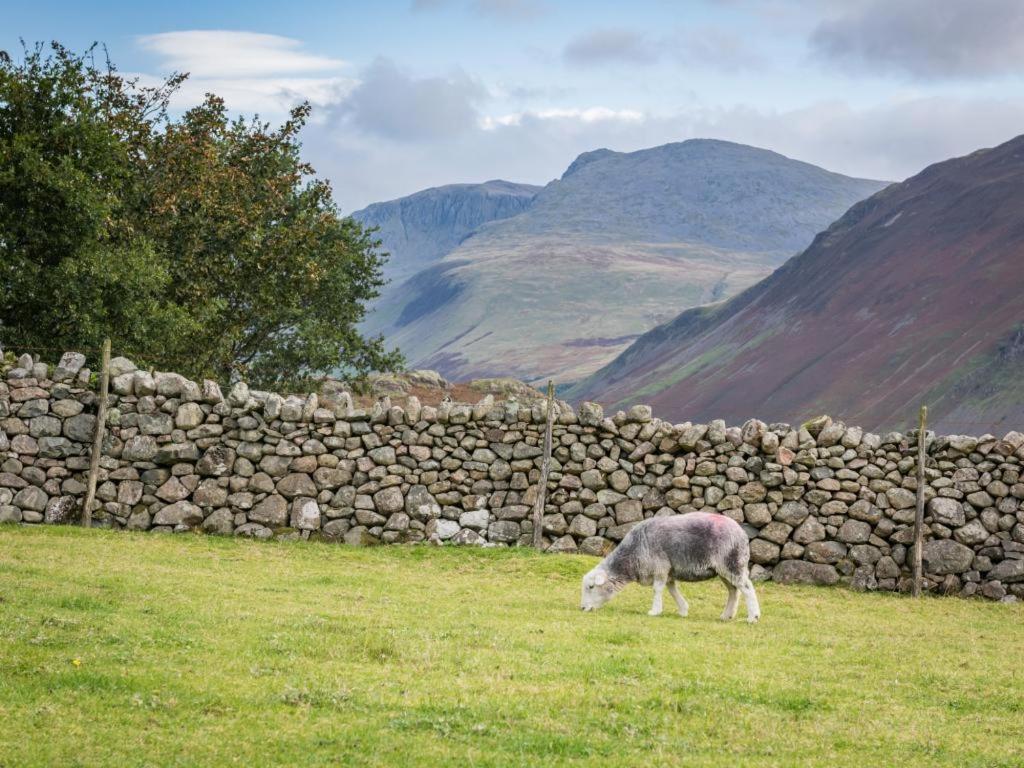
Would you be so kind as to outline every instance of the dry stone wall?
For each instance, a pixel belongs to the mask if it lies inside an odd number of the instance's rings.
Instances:
[[[402,409],[383,398],[368,412],[354,407],[347,393],[283,397],[235,384],[225,397],[215,382],[196,383],[174,373],[144,372],[116,357],[93,525],[167,533],[193,531],[267,539],[320,538],[358,545],[424,541],[515,546],[530,542],[546,406],[492,401],[422,406],[412,397]],[[560,402],[554,426],[554,453],[544,525],[545,544],[550,551],[604,554],[642,519],[711,509],[739,521],[748,533],[755,578],[889,590],[907,588],[916,490],[915,436],[894,432],[879,436],[822,417],[799,427],[750,420],[742,426],[661,422],[643,405],[607,417],[598,405],[584,402],[577,411]],[[1024,434],[997,437],[928,436],[926,542],[922,548],[928,589],[1011,601],[1024,595]],[[25,356],[0,370],[0,522],[70,524],[81,517],[98,398],[81,355],[69,353],[53,368]]]

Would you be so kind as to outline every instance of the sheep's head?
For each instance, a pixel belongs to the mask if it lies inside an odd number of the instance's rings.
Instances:
[[[580,608],[584,611],[592,611],[596,610],[605,604],[619,591],[619,587],[609,576],[607,572],[602,566],[598,565],[583,577],[582,583]]]

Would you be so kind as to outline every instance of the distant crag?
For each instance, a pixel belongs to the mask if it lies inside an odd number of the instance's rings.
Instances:
[[[458,236],[438,241],[426,260],[424,247],[413,243],[406,252],[399,237],[383,229],[393,254],[391,268],[402,274],[376,304],[365,326],[402,349],[411,365],[436,369],[451,379],[509,376],[536,383],[550,377],[560,383],[576,381],[611,360],[639,335],[687,308],[730,297],[764,277],[850,206],[884,186],[883,182],[850,178],[761,149],[715,140],[693,140],[627,153],[599,150],[579,156],[559,179],[542,188],[520,212],[484,223],[471,232],[455,225]],[[446,225],[431,214],[432,231],[441,232]],[[417,194],[405,200],[421,206]]]

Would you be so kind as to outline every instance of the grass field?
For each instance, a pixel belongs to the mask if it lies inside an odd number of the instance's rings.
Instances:
[[[690,618],[682,620],[668,610],[659,619],[646,616],[650,590],[632,586],[598,614],[578,611],[578,579],[594,562],[583,557],[541,556],[528,551],[398,547],[364,550],[324,544],[264,543],[207,537],[5,527],[0,529],[0,765],[120,766],[277,765],[413,766],[427,765],[946,766],[1019,766],[1024,764],[1024,608],[955,599],[927,599],[759,584],[763,613],[761,624],[717,622],[726,592],[717,582],[689,586]]]

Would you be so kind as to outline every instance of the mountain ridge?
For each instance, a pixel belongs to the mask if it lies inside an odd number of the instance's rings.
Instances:
[[[813,240],[810,246],[761,282],[721,305],[686,311],[644,335],[619,357],[571,390],[570,395],[619,405],[647,399],[669,418],[799,420],[827,410],[868,428],[906,425],[922,400],[931,404],[937,424],[964,431],[993,428],[1013,418],[1024,418],[1024,408],[1014,402],[1024,391],[1013,382],[993,388],[992,381],[1013,380],[1010,369],[1024,368],[1014,342],[1024,315],[1021,280],[1013,260],[1024,245],[1024,136],[1002,145],[938,163],[859,202]]]
[[[630,340],[685,308],[732,296],[762,278],[854,202],[883,186],[885,182],[845,177],[767,150],[716,140],[696,139],[625,153],[602,149],[580,154],[562,176],[540,189],[517,214],[484,222],[452,249],[392,285],[365,323],[368,330],[401,347],[412,365],[435,368],[451,379],[511,375],[530,382],[549,377],[564,383],[591,373],[626,347]]]

